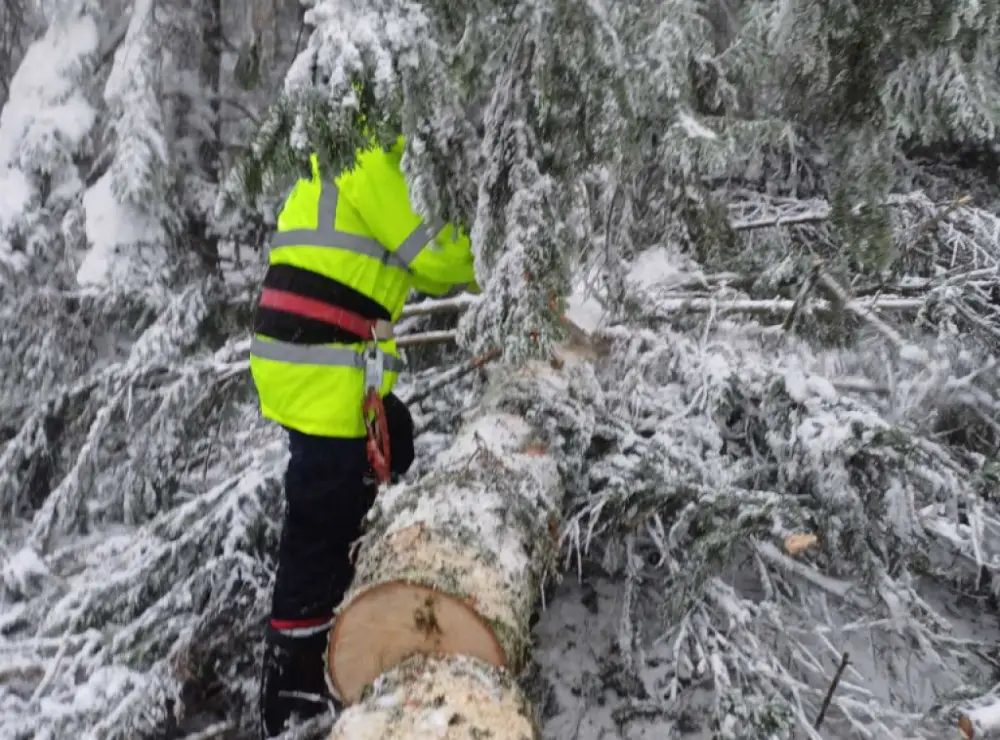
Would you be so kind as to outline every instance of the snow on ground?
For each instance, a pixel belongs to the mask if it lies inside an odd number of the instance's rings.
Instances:
[[[628,278],[630,283],[641,288],[648,288],[668,286],[689,276],[691,271],[689,261],[668,247],[656,246],[645,250],[636,256],[630,268]]]
[[[644,712],[635,687],[624,686],[617,664],[617,638],[623,602],[624,582],[587,573],[582,581],[572,572],[564,578],[535,628],[534,658],[539,667],[543,696],[543,737],[547,740],[661,740],[681,736],[690,740],[706,740],[710,735],[679,722]],[[655,689],[658,677],[656,667],[661,658],[659,648],[647,652],[647,667],[639,672],[642,685]]]
[[[698,726],[708,714],[709,694],[703,689],[693,689],[680,697],[687,710],[677,721],[654,713],[642,693],[656,694],[661,679],[656,668],[669,660],[668,642],[646,646],[646,667],[638,666],[640,687],[623,682],[618,657],[618,633],[624,596],[624,581],[586,572],[581,582],[575,572],[567,574],[535,627],[534,658],[538,665],[541,687],[532,693],[541,698],[544,740],[665,740],[669,738],[708,740],[712,732]],[[875,702],[890,703],[917,713],[930,709],[944,691],[956,688],[941,682],[946,672],[939,666],[924,664],[916,653],[900,653],[889,661],[884,654],[874,655],[872,638],[886,625],[857,622],[832,630],[817,613],[815,623],[790,627],[800,645],[811,644],[819,655],[826,653],[825,662],[832,679],[843,652],[849,652],[850,662],[841,682],[842,691],[850,689],[855,698],[866,691]],[[929,604],[951,619],[954,640],[981,639],[986,635],[1000,641],[1000,618],[931,585],[922,592]],[[739,591],[751,598],[757,587],[748,581]],[[906,740],[903,734],[885,734],[886,740]]]

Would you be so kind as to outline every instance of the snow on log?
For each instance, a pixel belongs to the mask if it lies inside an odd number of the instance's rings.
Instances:
[[[355,580],[337,612],[326,655],[329,680],[346,705],[354,704],[377,678],[412,655],[468,656],[517,674],[528,658],[530,624],[546,575],[556,560],[559,517],[564,489],[558,465],[540,434],[519,412],[527,395],[542,399],[568,396],[567,357],[551,364],[532,363],[520,369],[502,368],[493,374],[478,413],[462,429],[451,448],[441,456],[434,471],[415,484],[387,487],[378,497],[358,551]],[[453,671],[454,663],[446,661],[434,667],[431,675],[445,684],[457,686],[476,681]]]
[[[347,708],[340,716],[329,740],[401,740],[415,738],[441,738],[452,740],[486,737],[496,740],[538,740],[541,735],[530,704],[508,672],[472,658],[457,656],[437,658],[416,654],[377,679],[370,693],[359,703]]]
[[[996,703],[975,709],[962,716],[959,721],[959,727],[964,740],[977,740],[996,737],[1000,737],[1000,700]]]

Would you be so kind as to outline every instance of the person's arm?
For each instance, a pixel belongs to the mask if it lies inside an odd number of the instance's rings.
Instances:
[[[408,190],[400,165],[404,144],[401,137],[392,149],[387,152],[376,146],[359,154],[356,169],[341,176],[337,184],[357,210],[376,239],[390,249],[408,265],[417,290],[434,295],[441,295],[454,285],[475,283],[475,275],[471,243],[467,235],[447,224],[442,227],[427,227],[411,206]]]
[[[468,236],[450,224],[446,224],[409,264],[414,276],[450,286],[474,283],[476,279],[470,240]]]
[[[442,297],[448,295],[455,287],[450,284],[437,282],[423,277],[414,271],[410,276],[413,288],[419,292],[428,295],[436,297]]]

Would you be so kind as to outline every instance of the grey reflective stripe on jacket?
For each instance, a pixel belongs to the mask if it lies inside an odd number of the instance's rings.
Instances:
[[[315,246],[341,249],[375,258],[387,265],[409,272],[412,263],[426,245],[430,243],[443,225],[437,228],[423,222],[419,223],[394,252],[387,249],[375,239],[342,231],[335,228],[339,191],[334,183],[322,183],[320,196],[317,205],[317,229],[295,229],[275,232],[271,242],[271,249],[293,246]]]
[[[305,345],[273,340],[266,340],[253,336],[250,346],[250,354],[262,359],[286,362],[297,364],[348,367],[363,369],[366,363],[362,354],[349,348],[320,345]],[[385,370],[398,373],[404,370],[405,366],[401,359],[384,352]]]

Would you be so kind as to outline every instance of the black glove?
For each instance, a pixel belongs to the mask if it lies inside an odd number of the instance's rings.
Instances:
[[[386,414],[386,421],[389,438],[390,466],[393,476],[402,476],[408,471],[414,460],[414,425],[412,417],[406,404],[390,392],[383,400]]]

